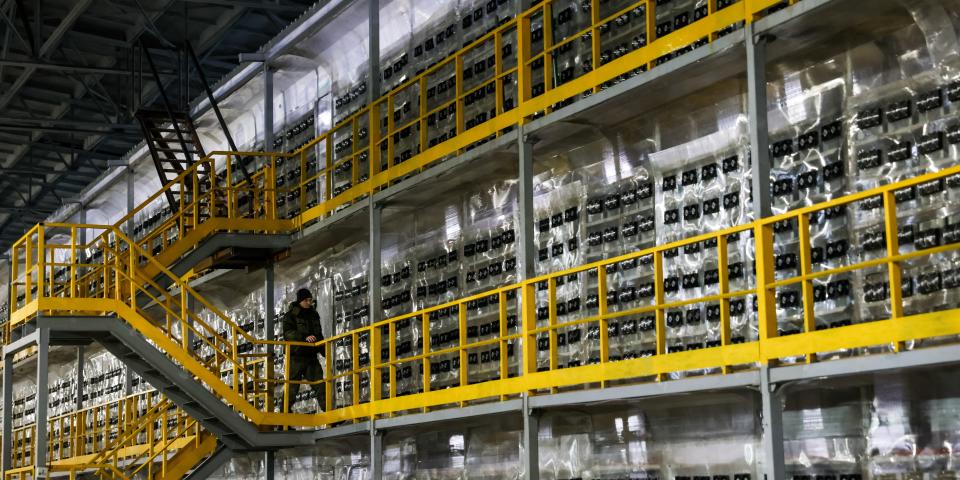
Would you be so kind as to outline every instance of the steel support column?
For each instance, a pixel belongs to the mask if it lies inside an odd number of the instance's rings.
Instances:
[[[375,420],[370,420],[370,478],[373,480],[381,480],[383,477],[383,462],[382,458],[383,442],[383,433],[377,429]]]
[[[3,407],[2,412],[2,443],[0,455],[0,465],[2,465],[2,470],[5,471],[11,468],[12,450],[12,427],[13,393],[12,389],[13,379],[13,354],[3,354],[3,373],[2,396]]]
[[[87,224],[87,218],[85,206],[84,202],[78,202],[79,208],[78,212],[79,220],[79,224]],[[87,242],[87,228],[80,228],[78,231],[78,241],[81,245],[85,245]]]
[[[369,83],[367,91],[368,104],[372,105],[374,101],[380,97],[380,66],[379,62],[380,56],[380,24],[379,20],[380,6],[379,0],[368,0],[368,69]]]
[[[35,433],[34,459],[36,472],[35,479],[40,480],[48,477],[47,454],[48,444],[47,446],[48,433],[47,429],[49,398],[48,392],[49,358],[49,340],[50,332],[49,328],[38,328],[37,345],[36,397],[35,415],[36,435]]]
[[[368,290],[370,310],[370,323],[375,323],[381,320],[383,315],[381,304],[381,276],[382,272],[381,249],[381,238],[382,206],[377,204],[371,194],[368,207],[369,215],[369,273],[368,278],[369,286]]]
[[[265,480],[275,480],[276,460],[276,452],[272,450],[265,451]]]
[[[126,179],[126,213],[129,215],[135,208],[135,172],[132,166],[127,166],[125,175]],[[132,216],[127,222],[126,228],[130,239],[134,237],[133,230],[134,232],[135,224]]]
[[[533,141],[523,131],[523,127],[521,124],[519,133],[518,154],[518,175],[519,185],[518,204],[519,214],[518,237],[518,253],[519,275],[520,279],[527,279],[535,276],[536,249],[534,232],[533,181]]]
[[[270,68],[268,61],[264,61],[262,65],[264,80],[263,88],[264,100],[263,114],[264,142],[264,151],[273,151],[274,133],[274,108],[273,101],[274,97],[273,78],[273,72]]]
[[[267,264],[264,269],[264,298],[265,320],[264,324],[265,328],[265,338],[268,340],[276,340],[275,319],[276,302],[275,297],[275,266],[272,262]]]
[[[760,388],[762,407],[762,420],[761,444],[762,452],[760,469],[765,480],[779,480],[785,478],[785,469],[783,427],[783,406],[774,384],[770,383],[770,372],[768,366],[763,366],[760,371],[761,383]]]
[[[275,309],[275,265],[271,262],[264,267],[264,327],[265,333],[264,338],[269,341],[276,340]],[[276,346],[267,346],[268,362],[268,366],[266,376],[268,380],[273,378],[275,368],[274,363],[278,356]],[[267,387],[268,392],[267,402],[269,411],[273,411],[275,393],[275,386],[270,382]],[[272,452],[267,452],[266,459],[268,466],[271,465],[274,459]]]
[[[752,182],[753,211],[756,219],[772,215],[769,183],[771,163],[769,148],[766,85],[766,35],[754,35],[753,25],[748,23],[745,28],[746,37],[748,105]]]
[[[83,384],[85,380],[84,378],[85,354],[85,347],[81,345],[77,347],[77,358],[76,375],[75,379],[76,383],[75,390],[75,394],[76,410],[80,411],[83,407]],[[125,372],[129,372],[129,369],[124,368]]]
[[[523,469],[526,473],[526,480],[539,480],[539,444],[538,440],[539,428],[539,422],[538,413],[533,411],[530,407],[529,399],[529,395],[525,392],[522,398],[523,404],[522,409],[523,431],[521,460]]]

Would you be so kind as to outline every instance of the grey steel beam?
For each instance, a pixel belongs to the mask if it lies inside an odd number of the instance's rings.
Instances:
[[[771,160],[769,153],[769,137],[767,113],[766,46],[767,41],[764,36],[755,34],[752,24],[748,23],[745,27],[747,60],[748,120],[750,140],[753,208],[754,218],[760,218],[772,215],[770,181]]]
[[[526,480],[539,480],[539,418],[538,413],[532,410],[529,402],[530,398],[529,394],[524,393],[522,399],[523,404],[522,411],[523,430],[521,459],[522,467],[526,473]]]
[[[256,0],[180,0],[186,3],[205,5],[215,5],[233,7],[241,7],[262,10],[266,10],[297,13],[302,11],[306,8],[305,6],[284,4],[280,2],[273,2],[265,0],[258,1]]]
[[[536,249],[534,232],[533,181],[533,141],[524,133],[523,124],[519,128],[518,147],[518,180],[519,184],[518,205],[519,214],[518,237],[518,273],[521,280],[531,278],[535,275]]]
[[[529,402],[533,409],[548,408],[629,399],[674,395],[696,392],[751,387],[759,386],[760,382],[759,371],[748,371],[729,374],[687,378],[675,380],[579,391],[559,393],[555,394],[531,397]]]
[[[382,319],[383,313],[381,306],[381,284],[382,262],[381,256],[382,239],[381,235],[382,213],[382,205],[377,204],[371,194],[369,198],[368,214],[369,218],[369,247],[368,296],[370,308],[370,323],[376,323]]]
[[[376,424],[378,429],[387,430],[410,426],[418,426],[433,423],[455,421],[470,418],[511,413],[519,413],[523,407],[523,401],[518,399],[496,402],[469,406],[460,408],[453,408],[399,416],[378,420]]]
[[[806,364],[770,368],[770,382],[776,384],[793,381],[844,376],[891,371],[897,371],[914,368],[955,364],[960,363],[960,345],[946,345],[948,346],[933,347],[894,353],[854,357]]]
[[[351,436],[355,436],[363,434],[369,435],[370,426],[371,422],[365,420],[364,422],[350,423],[340,426],[320,430],[316,430],[313,437],[315,441],[335,439]]]
[[[127,76],[136,74],[126,69],[102,67],[97,67],[52,63],[40,60],[30,59],[0,59],[0,66],[10,66],[24,68],[31,67],[42,70],[52,70],[61,72],[91,74],[106,75],[122,75]],[[175,76],[175,74],[164,72],[161,76]]]
[[[58,25],[41,46],[36,56],[39,58],[46,58],[59,44],[66,32],[72,28],[74,24],[93,2],[93,0],[79,0],[74,2],[67,14],[63,16]],[[19,91],[29,80],[36,71],[38,67],[26,67],[8,89],[0,98],[0,110],[6,109],[12,99],[16,97]]]
[[[33,456],[36,474],[34,478],[40,480],[48,477],[47,454],[47,442],[48,434],[47,427],[49,399],[48,381],[49,369],[49,347],[50,329],[38,327],[37,353],[35,423],[36,427],[35,432]]]
[[[0,467],[4,472],[12,467],[12,428],[13,400],[13,355],[3,355],[3,373],[2,396],[3,407],[2,412],[2,433],[0,449]]]
[[[373,104],[376,99],[380,97],[381,90],[380,77],[380,40],[379,35],[380,23],[379,19],[380,9],[380,4],[379,0],[367,0],[368,4],[368,81],[367,98],[368,104]]]
[[[761,422],[762,427],[761,438],[761,447],[762,451],[760,469],[765,479],[778,480],[785,478],[785,465],[783,427],[783,405],[775,385],[770,382],[770,369],[767,365],[760,368],[762,415]]]

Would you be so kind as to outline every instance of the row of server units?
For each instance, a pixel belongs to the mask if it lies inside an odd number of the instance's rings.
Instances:
[[[546,166],[534,182],[536,274],[548,273],[748,222],[753,218],[749,148],[743,90],[717,90],[713,114],[691,113],[675,124],[663,124],[667,141],[635,134],[643,120],[629,120],[601,140],[586,132],[576,148],[537,161]],[[928,47],[934,27],[912,24],[890,35],[898,48],[880,50],[868,42],[771,81],[770,142],[771,175],[768,185],[775,215],[956,165],[960,146],[960,85]],[[385,241],[380,285],[382,310],[372,315],[368,300],[367,265],[358,262],[328,269],[335,334],[370,325],[371,318],[389,318],[511,284],[517,279],[518,223],[513,180],[472,187],[482,193],[450,201],[440,197],[414,215],[395,219],[409,228],[398,230],[393,246]],[[886,256],[882,199],[876,197],[824,209],[808,216],[812,268],[815,273]],[[612,313],[652,305],[654,289],[653,257],[649,255],[607,266],[607,292],[597,292],[597,274],[588,271],[556,278],[556,311],[559,324],[596,314],[601,294]],[[895,192],[900,253],[920,251],[960,242],[958,221],[960,177],[950,177]],[[881,265],[816,278],[812,287],[815,328],[819,330],[889,318],[891,310],[887,268]],[[902,262],[902,295],[905,315],[954,308],[953,292],[960,286],[960,255],[948,250]],[[719,254],[715,239],[663,252],[663,287],[666,302],[684,302],[719,293]],[[469,349],[463,360],[457,352],[428,359],[431,389],[501,378],[500,360],[507,356],[507,376],[519,373],[519,345],[512,340]],[[731,340],[739,343],[757,339],[756,274],[752,231],[726,236],[729,291],[748,291],[730,300]],[[695,302],[665,311],[668,353],[720,345],[720,302]],[[395,323],[397,379],[381,378],[384,392],[402,395],[422,391],[426,369],[421,361],[402,361],[424,351],[421,317]],[[625,315],[607,323],[612,361],[655,354],[654,315]],[[560,328],[557,338],[559,368],[599,362],[599,330],[595,323]],[[800,276],[799,224],[792,219],[774,225],[774,267],[776,280]],[[491,295],[465,304],[468,344],[501,336],[499,295]],[[775,299],[780,336],[803,332],[803,299],[799,285],[777,288]],[[458,307],[430,313],[430,351],[457,346],[460,340]],[[371,380],[365,372],[336,378],[335,407],[368,400]],[[333,376],[348,373],[354,366],[352,338],[336,344]],[[507,291],[506,334],[519,333],[518,297]],[[537,290],[537,322],[544,326],[549,319],[549,288],[543,281]],[[370,364],[369,337],[357,336],[360,368]],[[538,338],[539,369],[549,368],[549,338]],[[468,379],[460,379],[460,361],[468,361]],[[353,381],[361,382],[359,399],[353,397]],[[832,351],[822,357],[861,353]],[[379,357],[386,362],[392,353],[382,349]],[[676,116],[667,105],[662,117]]]
[[[676,396],[666,403],[662,399],[543,410],[539,416],[538,452],[540,477],[549,480],[595,479],[748,480],[762,477],[760,398],[747,389]],[[785,478],[792,480],[939,480],[957,478],[956,449],[960,396],[948,371],[929,370],[879,375],[868,380],[794,386],[783,399]],[[522,424],[518,416],[509,415],[385,432],[383,440],[383,478],[394,480],[415,478],[448,479],[525,479],[522,457]],[[315,448],[278,451],[276,469],[287,478],[369,479],[369,446],[359,437]],[[216,478],[251,479],[263,477],[263,455],[237,458]]]
[[[463,57],[462,92],[468,93],[462,103],[456,101],[458,72],[451,56],[515,17],[518,10],[532,6],[517,0],[483,0],[461,3],[445,15],[437,15],[406,40],[389,48],[381,58],[380,84],[384,93],[393,92],[393,112],[384,105],[371,116],[362,116],[354,122],[344,122],[366,106],[368,82],[365,75],[355,83],[334,85],[333,175],[330,179],[320,178],[321,185],[307,187],[311,191],[322,190],[328,180],[334,197],[368,178],[370,170],[370,148],[380,148],[379,171],[408,160],[420,152],[457,136],[457,109],[462,108],[463,128],[470,129],[518,105],[518,87],[516,73],[497,78],[496,57],[501,57],[503,72],[517,66],[517,33],[513,28],[500,34],[499,49],[492,38],[473,46]],[[554,2],[550,19],[553,45],[578,36],[551,53],[551,72],[546,72],[543,56],[533,64],[532,96],[544,94],[547,77],[557,87],[589,72],[594,68],[591,33],[580,34],[591,23],[591,2]],[[630,9],[630,0],[602,0],[599,5],[601,19],[620,14],[599,29],[601,57],[596,63],[602,65],[646,45],[645,5]],[[707,0],[660,0],[656,7],[657,36],[666,35],[706,16]],[[544,20],[541,15],[533,18],[531,36],[533,55],[543,52]],[[368,121],[379,121],[379,131],[386,132],[393,127],[389,140],[370,146]],[[707,43],[705,38],[693,44],[657,59],[658,64]],[[642,72],[644,66],[600,86],[606,88]],[[428,70],[424,93],[418,83],[409,81]],[[737,0],[720,0],[716,8],[722,9],[734,4]],[[740,25],[732,25],[718,33],[729,33]],[[571,98],[554,107],[565,106],[577,98]],[[422,111],[428,113],[422,124],[418,120]]]
[[[356,127],[343,121],[367,105],[367,80],[363,79],[354,84],[334,86],[332,175],[328,178],[319,171],[327,165],[326,145],[322,142],[306,150],[304,159],[279,157],[276,162],[276,211],[279,218],[292,218],[331,196],[336,196],[368,178],[370,170],[367,118],[361,119]],[[462,4],[433,20],[381,57],[381,84],[384,92],[393,91],[514,17],[518,8],[530,8],[514,0],[489,0]],[[422,148],[419,122],[393,133],[393,158],[389,158],[387,142],[381,142],[381,169],[406,161],[421,151],[456,136],[456,75],[453,62],[448,63],[428,76],[426,98],[420,99],[419,85],[405,86],[394,103],[394,112],[377,111],[381,131],[386,131],[390,115],[394,126],[408,125],[420,116],[422,100],[430,114],[426,121],[428,145]],[[471,50],[464,62],[463,91],[474,91],[464,102],[465,128],[469,129],[515,106],[517,101],[517,75],[509,75],[495,82],[494,41],[489,40]],[[630,0],[605,0],[600,3],[601,19],[623,12],[600,29],[601,65],[646,45],[645,5],[629,10]],[[553,86],[566,83],[592,70],[592,39],[589,33],[555,52],[552,59],[553,73],[545,73],[543,60],[534,63],[533,96],[544,93],[544,76],[551,76]],[[656,36],[666,35],[707,15],[707,0],[659,0],[656,9]],[[311,109],[287,122],[286,126],[275,134],[271,151],[291,153],[303,147],[318,134],[316,113]],[[590,26],[590,1],[554,6],[552,23],[553,43],[563,42]],[[135,216],[131,235],[139,241],[173,215],[173,209],[164,202],[158,201]],[[500,55],[507,70],[516,66],[516,30],[502,35]],[[264,157],[247,157],[233,161],[233,182],[242,180],[242,167],[253,173],[264,165]],[[534,55],[543,51],[543,18],[535,19],[531,34]],[[174,241],[180,233],[173,227],[147,248],[156,255],[163,247],[163,241]],[[253,214],[262,213],[262,206],[252,206],[252,196],[240,194],[237,207]],[[706,38],[656,60],[657,65],[706,43]],[[601,86],[604,90],[646,69],[641,67]],[[717,9],[729,7],[739,0],[718,0]],[[502,90],[502,105],[496,105],[496,89]],[[725,35],[741,25],[733,25],[717,33]],[[220,171],[217,179],[222,182],[226,172]],[[301,181],[314,178],[299,189]]]

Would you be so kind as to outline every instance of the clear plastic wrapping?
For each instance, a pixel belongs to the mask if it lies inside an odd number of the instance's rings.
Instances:
[[[949,380],[950,373],[942,370],[915,370],[908,373],[884,374],[798,385],[784,391],[785,406],[784,419],[785,455],[788,478],[803,479],[816,477],[894,479],[904,478],[929,479],[953,478],[957,469],[956,447],[960,430],[956,420],[960,401],[955,383]]]
[[[396,480],[414,478],[426,478],[439,480],[470,479],[519,479],[523,477],[520,461],[520,439],[521,429],[517,417],[493,417],[478,421],[465,420],[456,426],[421,428],[414,431],[405,430],[387,433],[384,439],[383,467],[385,480]]]
[[[629,404],[615,404],[549,411],[541,415],[539,438],[540,477],[549,480],[580,478],[588,479],[655,478],[725,478],[745,480],[752,478],[759,449],[760,422],[756,413],[759,398],[754,394],[703,393],[674,398],[668,403],[652,401]]]

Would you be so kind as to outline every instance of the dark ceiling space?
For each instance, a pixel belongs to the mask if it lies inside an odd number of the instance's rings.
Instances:
[[[0,252],[4,252],[28,227],[40,221],[74,198],[106,169],[109,161],[117,161],[143,139],[134,116],[138,108],[161,108],[157,86],[140,52],[141,45],[149,48],[171,102],[183,105],[203,93],[203,88],[183,49],[186,40],[193,46],[211,86],[236,67],[239,53],[255,51],[310,7],[315,0],[0,0]]]

